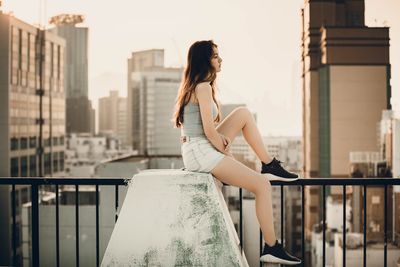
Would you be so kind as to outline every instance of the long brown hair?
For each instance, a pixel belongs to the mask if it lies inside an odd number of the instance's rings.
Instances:
[[[184,72],[181,84],[177,95],[174,114],[172,119],[175,128],[181,128],[183,121],[183,114],[185,105],[189,102],[197,84],[203,82],[209,82],[212,88],[212,96],[218,110],[218,114],[214,122],[220,122],[220,107],[216,98],[216,89],[215,82],[217,75],[211,64],[211,59],[213,55],[213,48],[218,46],[211,40],[206,41],[198,41],[190,46],[187,59],[187,65]]]

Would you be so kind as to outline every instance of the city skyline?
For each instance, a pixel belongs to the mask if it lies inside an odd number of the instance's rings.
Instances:
[[[218,79],[221,99],[222,103],[245,103],[258,117],[258,124],[263,135],[301,135],[301,84],[300,51],[301,21],[300,10],[303,6],[303,0],[271,2],[262,1],[230,2],[226,1],[193,3],[177,0],[158,3],[154,1],[146,3],[124,1],[113,7],[114,12],[110,12],[110,8],[105,1],[88,2],[68,1],[47,2],[47,9],[40,11],[40,0],[28,2],[20,0],[4,1],[2,9],[6,12],[13,11],[15,16],[30,23],[38,23],[40,13],[47,18],[63,13],[85,14],[86,20],[83,25],[89,27],[89,97],[97,108],[99,98],[108,95],[109,90],[118,90],[121,96],[126,96],[126,62],[131,52],[154,48],[165,49],[166,66],[180,67],[185,64],[187,49],[192,42],[201,39],[214,39],[218,45],[223,60],[222,71]],[[366,26],[390,26],[390,59],[392,67],[392,103],[397,106],[396,111],[399,112],[400,99],[398,74],[400,65],[400,21],[394,12],[400,8],[400,3],[393,0],[378,1],[374,0],[366,0],[365,7]],[[141,11],[136,12],[138,6]]]

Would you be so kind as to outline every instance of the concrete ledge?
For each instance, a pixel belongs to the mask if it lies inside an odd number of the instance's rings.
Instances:
[[[248,266],[245,256],[240,251],[238,238],[220,189],[222,184],[213,178],[212,174],[198,173],[169,169],[167,170],[148,170],[135,175],[128,189],[127,194],[102,262],[102,266],[233,266]]]

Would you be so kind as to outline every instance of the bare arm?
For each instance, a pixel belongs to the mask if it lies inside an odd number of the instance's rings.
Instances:
[[[207,138],[212,144],[216,149],[225,154],[226,153],[225,149],[225,145],[221,136],[217,131],[215,127],[214,120],[212,116],[212,90],[211,86],[207,83],[201,83],[197,85],[195,90],[197,98],[199,103],[201,116],[203,127],[204,132]]]

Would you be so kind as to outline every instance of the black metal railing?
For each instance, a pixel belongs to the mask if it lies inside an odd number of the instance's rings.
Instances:
[[[283,186],[301,186],[301,219],[302,223],[301,228],[301,250],[302,266],[307,266],[305,251],[305,196],[305,186],[318,186],[322,187],[322,242],[323,246],[322,253],[322,266],[326,266],[326,253],[325,249],[326,239],[326,186],[342,186],[343,188],[342,194],[343,200],[343,220],[342,247],[343,251],[342,258],[342,266],[346,267],[346,186],[363,186],[363,206],[364,210],[363,215],[363,266],[367,267],[367,235],[366,231],[367,213],[367,187],[384,187],[384,249],[383,266],[387,267],[387,221],[388,217],[387,202],[387,192],[388,186],[400,185],[400,178],[310,178],[308,179],[300,179],[296,181],[288,183],[277,181],[271,182],[272,186],[281,186],[281,211],[280,215],[281,219],[281,240],[284,240],[284,233],[283,229],[284,221],[284,195]],[[263,239],[260,229],[260,255],[262,251]],[[241,227],[240,232],[240,239],[242,245],[243,243],[243,231]],[[239,216],[243,216],[241,212]],[[242,217],[240,217],[240,221],[242,221]],[[260,266],[262,266],[262,262],[260,262]],[[240,198],[240,203],[243,201]]]
[[[76,266],[79,267],[79,261],[80,259],[79,250],[79,186],[84,185],[88,185],[95,186],[96,218],[96,266],[100,266],[99,239],[99,186],[115,186],[115,221],[118,219],[117,214],[119,202],[118,186],[127,184],[127,179],[123,178],[17,178],[0,178],[0,185],[11,185],[12,217],[12,252],[13,266],[19,266],[20,262],[17,258],[16,235],[17,231],[16,226],[16,185],[31,185],[31,207],[32,211],[31,220],[31,242],[32,246],[31,257],[31,265],[35,267],[40,266],[39,251],[39,186],[55,186],[56,195],[55,199],[56,211],[56,267],[60,266],[60,262],[59,217],[59,185],[70,185],[75,186],[75,218],[76,260]]]
[[[13,265],[17,267],[16,226],[16,185],[29,185],[31,188],[31,200],[32,208],[31,225],[32,229],[31,234],[32,249],[31,254],[31,260],[32,266],[39,266],[39,186],[55,186],[56,195],[55,199],[56,211],[56,260],[57,266],[60,266],[59,214],[59,196],[58,194],[60,185],[70,185],[75,186],[75,213],[76,263],[79,267],[79,186],[84,185],[88,185],[95,186],[96,220],[96,266],[100,266],[99,237],[99,186],[115,186],[115,222],[118,218],[117,212],[119,207],[119,186],[125,186],[129,180],[122,178],[0,178],[0,185],[11,185],[12,195],[12,242]],[[284,240],[284,186],[301,186],[301,219],[302,223],[301,228],[301,256],[303,260],[303,265],[308,265],[305,261],[305,226],[304,222],[305,214],[305,186],[318,186],[322,187],[322,227],[323,249],[323,266],[325,265],[326,259],[325,244],[326,238],[325,234],[326,228],[326,186],[343,186],[343,192],[343,266],[346,266],[346,186],[362,186],[364,190],[363,199],[364,214],[363,227],[363,266],[366,266],[366,221],[367,207],[366,203],[367,191],[367,186],[379,186],[384,188],[384,253],[383,266],[387,267],[387,186],[400,185],[400,179],[395,178],[313,178],[311,179],[300,179],[294,182],[286,183],[276,181],[272,182],[272,186],[280,186],[281,196],[280,200],[281,204],[281,240]],[[239,207],[240,220],[239,225],[239,235],[241,247],[243,243],[243,221],[242,204],[243,194],[240,188],[239,193],[240,202]],[[260,229],[260,254],[262,249],[263,241]]]

